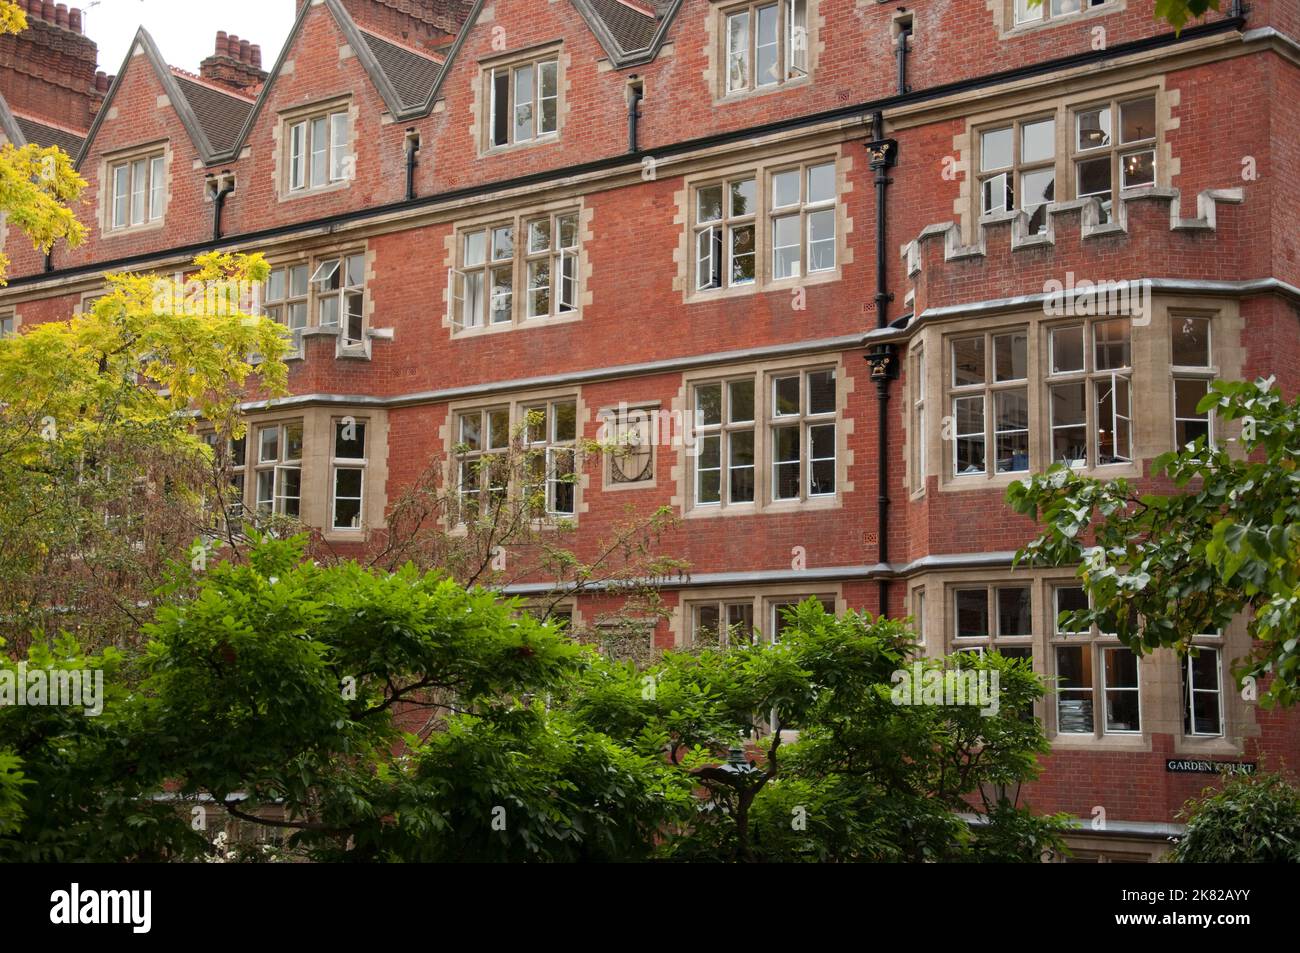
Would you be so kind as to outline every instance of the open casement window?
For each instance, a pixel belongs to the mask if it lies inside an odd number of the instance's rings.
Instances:
[[[526,318],[548,317],[572,313],[577,310],[578,214],[570,212],[528,221],[526,227],[527,242],[525,251],[526,287]]]
[[[1095,196],[1101,201],[1103,222],[1113,219],[1115,202],[1123,191],[1154,186],[1156,182],[1156,100],[1153,94],[1134,99],[1113,101],[1073,110],[1072,158],[1076,198]]]
[[[1129,318],[1108,318],[1049,328],[1049,360],[1048,397],[1050,406],[1052,460],[1076,467],[1128,464],[1133,462],[1131,323]]]
[[[953,423],[952,452],[954,476],[990,474],[989,448],[993,447],[992,468],[995,473],[1026,472],[1029,468],[1029,425],[1027,332],[1024,328],[953,338],[949,343],[951,356],[950,400]]]
[[[115,230],[135,227],[159,221],[163,218],[166,201],[165,157],[160,153],[111,164],[110,169],[110,180],[112,184],[110,229]]]
[[[456,454],[459,521],[463,522],[494,510],[504,502],[509,489],[506,456],[511,441],[511,418],[508,406],[463,412],[456,416]]]
[[[527,451],[528,483],[525,488],[526,497],[541,516],[572,517],[576,512],[576,450],[577,428],[576,402],[572,400],[559,400],[525,406],[522,410]]]
[[[509,325],[525,320],[573,315],[579,311],[579,279],[578,212],[572,210],[463,230],[458,237],[458,266],[448,270],[448,293],[453,331],[460,331]],[[515,294],[520,281],[524,282],[522,294]]]
[[[1052,646],[1057,681],[1056,716],[1058,734],[1103,736],[1141,733],[1140,661],[1133,651],[1095,629],[1076,629],[1060,617],[1065,613],[1086,609],[1089,603],[1086,591],[1080,587],[1063,585],[1052,588],[1053,627]]]
[[[351,132],[349,110],[344,108],[289,122],[288,127],[288,183],[290,191],[301,191],[326,187],[351,178],[353,164],[349,146]]]
[[[529,62],[495,67],[489,72],[490,116],[488,141],[491,148],[527,142],[555,134],[558,126],[559,57],[553,54],[545,58]]]
[[[259,513],[275,514],[297,518],[300,514],[301,492],[301,472],[303,449],[303,425],[301,420],[288,423],[264,426],[257,429],[257,455],[255,463],[256,481],[256,507]]]
[[[769,424],[772,470],[771,497],[774,502],[835,496],[836,488],[836,384],[834,368],[772,377],[771,382],[771,402]]]
[[[1046,204],[1059,200],[1056,185],[1056,120],[1054,116],[1045,116],[984,129],[978,133],[980,214],[984,215],[1021,209],[1028,215],[1030,234],[1045,232],[1047,225]]]
[[[693,389],[694,423],[694,501],[696,506],[730,506],[755,503],[755,436],[756,432],[755,380],[752,375],[740,379],[699,383]]]
[[[622,412],[612,412],[607,415],[604,422],[610,445],[606,450],[608,461],[608,480],[611,485],[632,485],[654,482],[655,442],[653,410],[632,408]]]
[[[752,597],[694,602],[689,605],[690,619],[689,644],[696,647],[709,648],[723,648],[751,643],[755,637],[755,601]]]
[[[695,190],[694,221],[696,276],[696,288],[702,290],[753,284],[756,276],[755,253],[757,191],[755,177],[751,175],[727,181],[701,186]]]
[[[365,255],[358,253],[321,260],[311,278],[311,283],[316,296],[319,327],[341,327],[344,346],[364,344],[364,291]]]
[[[336,530],[355,530],[363,527],[365,477],[367,465],[367,422],[348,417],[335,420],[333,424],[331,527]]]
[[[1174,448],[1181,448],[1203,437],[1211,450],[1215,445],[1214,422],[1213,411],[1198,411],[1198,404],[1206,396],[1215,377],[1211,345],[1211,323],[1208,317],[1171,314],[1174,416]]]
[[[283,325],[292,332],[294,350],[302,352],[302,330],[308,326],[309,266],[303,263],[274,267],[268,276],[264,289],[263,312],[265,316]]]
[[[778,0],[778,2],[758,3],[733,8],[724,12],[725,95],[773,86],[808,74],[808,45],[806,0]]]
[[[1184,734],[1190,737],[1218,737],[1224,735],[1223,651],[1221,645],[1203,645],[1198,642],[1182,661],[1182,702]]]
[[[834,270],[836,263],[836,178],[834,161],[774,172],[770,181],[771,201],[772,275],[773,279],[796,278],[805,273]]]
[[[1014,0],[1015,24],[1033,23],[1064,18],[1081,13],[1091,8],[1103,5],[1108,0],[1042,0],[1032,5],[1030,0]]]

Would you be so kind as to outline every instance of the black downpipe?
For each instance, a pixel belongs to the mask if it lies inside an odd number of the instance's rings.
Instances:
[[[52,248],[51,251],[46,253],[44,257],[44,270],[46,273],[50,273],[54,271]]]
[[[911,91],[907,81],[907,57],[912,29],[911,22],[900,24],[897,52],[898,95],[905,95]]]
[[[213,228],[213,242],[221,240],[222,216],[226,197],[235,190],[233,176],[223,185],[219,185],[214,197]]]
[[[407,149],[406,162],[406,201],[411,202],[415,197],[415,170],[418,164],[418,156],[420,144],[418,136],[408,133],[406,144]]]
[[[888,327],[888,306],[895,298],[888,288],[887,255],[887,190],[892,181],[887,172],[897,163],[898,142],[884,137],[883,113],[877,110],[872,116],[872,127],[876,138],[865,145],[870,158],[869,167],[875,174],[874,180],[876,199],[875,255],[876,259],[876,291],[874,298],[877,315],[877,328]],[[878,416],[877,462],[877,529],[878,563],[887,564],[889,559],[888,521],[890,506],[888,489],[889,467],[888,405],[890,394],[890,383],[897,375],[896,347],[889,343],[874,345],[865,357],[870,366],[870,376],[876,385]],[[886,573],[879,578],[879,616],[888,615],[889,579]]]
[[[640,106],[643,96],[643,89],[640,83],[634,82],[630,88],[628,111],[629,154],[638,152],[638,126],[640,115]],[[637,77],[634,73],[630,78],[635,81]]]

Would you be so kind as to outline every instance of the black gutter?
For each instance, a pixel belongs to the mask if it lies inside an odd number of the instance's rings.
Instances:
[[[679,142],[630,154],[639,163],[643,155],[659,158],[833,121],[865,116],[874,112],[928,101],[959,93],[1171,46],[1197,38],[1235,31],[1245,24],[1244,17],[1238,16],[1183,30],[1181,34],[1167,33],[1096,51],[1091,50],[1039,63],[867,102]],[[631,169],[627,152],[573,166],[463,188],[405,201],[395,202],[225,238],[218,247],[209,242],[194,243],[68,269],[54,273],[66,277],[130,269],[132,265],[146,263],[164,256],[193,255],[213,250],[251,244],[263,240],[380,217],[395,212],[425,208],[508,189],[521,188],[621,168]],[[9,278],[8,287],[17,287],[49,277],[33,275]]]
[[[870,378],[876,385],[878,415],[877,426],[877,562],[889,563],[889,459],[888,404],[890,396],[890,383],[897,375],[897,356],[894,344],[885,343],[873,346],[865,357],[870,367]],[[884,114],[878,111],[873,115],[872,126],[876,138],[866,144],[869,157],[869,167],[874,173],[876,207],[875,236],[876,290],[874,297],[878,328],[888,327],[888,304],[894,300],[894,294],[888,289],[887,244],[887,190],[892,181],[888,173],[897,161],[898,145],[895,140],[884,138]],[[888,615],[889,580],[885,575],[878,579],[879,616]]]

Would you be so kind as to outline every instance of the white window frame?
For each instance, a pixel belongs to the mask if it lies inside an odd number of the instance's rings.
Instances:
[[[369,431],[368,419],[336,418],[331,421],[331,473],[330,496],[330,526],[333,531],[340,532],[364,530],[365,526],[366,487],[371,435]],[[338,457],[338,444],[341,431],[348,426],[353,427],[361,439],[362,453],[360,457]],[[357,471],[360,475],[358,493],[356,497],[339,495],[339,474],[346,471]],[[338,505],[340,499],[357,502],[357,525],[339,525]]]
[[[1197,642],[1193,645],[1199,653],[1213,653],[1218,686],[1213,689],[1197,688],[1195,680],[1193,658],[1190,651],[1181,662],[1180,694],[1183,711],[1183,735],[1190,738],[1223,738],[1226,734],[1226,713],[1224,683],[1224,650],[1222,644],[1208,645]],[[1210,694],[1215,695],[1219,730],[1212,733],[1196,731],[1195,700],[1197,694]]]
[[[252,463],[255,472],[254,483],[254,497],[255,511],[260,514],[272,513],[301,519],[303,457],[305,453],[305,428],[303,419],[293,420],[256,426],[255,456]],[[264,456],[262,434],[268,431],[277,431],[276,455],[272,460]],[[290,443],[288,434],[292,428],[297,428],[302,451],[298,457],[287,456]],[[298,496],[289,496],[286,491],[287,474],[295,470],[298,475]],[[263,474],[271,474],[271,495],[268,499],[262,495]],[[297,502],[297,512],[289,514],[287,504],[290,499]]]
[[[722,56],[723,95],[728,96],[759,90],[772,89],[809,75],[809,53],[807,0],[772,0],[772,2],[753,2],[728,8],[720,12]],[[760,42],[759,31],[760,17],[770,11],[776,17],[770,42]],[[759,49],[772,49],[772,74],[758,76]]]
[[[345,105],[286,120],[287,185],[290,193],[305,193],[330,187],[353,178],[354,163],[350,149],[352,129],[350,106]]]
[[[494,66],[485,70],[489,106],[486,139],[488,149],[498,149],[556,138],[559,134],[560,114],[559,94],[562,83],[559,51],[552,51],[535,59],[515,61]],[[520,78],[529,76],[528,103],[520,103]],[[498,140],[498,117],[504,108],[506,121],[504,142]],[[498,86],[498,75],[505,79],[506,103],[502,104]],[[552,104],[552,117],[548,128],[543,128],[547,103]],[[522,135],[520,119],[527,114],[527,131]],[[547,91],[548,75],[550,87]]]
[[[108,205],[109,231],[122,231],[151,225],[162,221],[165,211],[167,192],[166,159],[165,151],[158,151],[111,162],[108,171],[111,193]]]

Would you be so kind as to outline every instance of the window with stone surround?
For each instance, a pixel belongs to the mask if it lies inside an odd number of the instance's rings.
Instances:
[[[576,317],[579,312],[579,211],[572,209],[540,214],[521,214],[493,223],[465,228],[457,232],[457,263],[448,274],[448,295],[453,331],[460,332],[507,327],[539,319]]]
[[[691,460],[692,508],[698,511],[749,509],[836,499],[838,478],[838,404],[835,367],[753,373],[694,381],[689,392],[693,417]]]
[[[952,652],[970,652],[981,655],[990,649],[1008,658],[1031,659],[1034,633],[1032,587],[1028,585],[996,584],[973,584],[956,587],[951,590],[951,612],[952,626],[950,646]]]
[[[1224,721],[1224,652],[1218,632],[1197,637],[1193,651],[1180,661],[1184,736],[1193,738],[1221,737],[1225,734]]]
[[[305,115],[296,115],[284,121],[286,169],[286,186],[290,195],[328,188],[354,178],[355,159],[351,151],[351,123],[349,106],[345,104]]]
[[[689,599],[685,606],[686,644],[697,647],[727,647],[760,641],[775,642],[786,625],[785,613],[810,597],[818,599],[826,613],[836,613],[836,596],[832,593],[809,593],[803,594],[786,594],[738,593],[705,599]]]
[[[1053,613],[1052,657],[1057,680],[1056,697],[1056,732],[1065,735],[1088,735],[1099,738],[1108,735],[1140,734],[1142,730],[1140,679],[1140,661],[1133,651],[1095,628],[1081,629],[1072,624],[1069,614],[1088,609],[1089,603],[1086,591],[1078,586],[1058,585],[1051,588]]]
[[[730,288],[754,287],[835,272],[837,266],[838,216],[838,184],[835,160],[821,159],[795,165],[741,173],[695,185],[691,191],[692,251],[692,289],[698,293]]]
[[[257,512],[299,518],[301,509],[302,465],[304,442],[303,421],[299,420],[257,427],[256,432],[255,483]]]
[[[1024,327],[953,338],[949,343],[951,370],[949,379],[953,472],[957,476],[1026,472],[1029,468],[1028,335]]]
[[[160,149],[120,159],[109,160],[107,172],[108,176],[107,231],[121,231],[161,223],[165,213],[167,194],[166,161],[164,151]]]
[[[1048,205],[1091,196],[1099,200],[1102,223],[1115,219],[1115,205],[1122,192],[1157,186],[1161,131],[1158,96],[1153,90],[1139,90],[1100,97],[1077,96],[1014,116],[972,120],[971,136],[972,202],[976,219],[1017,210],[1026,212],[1030,235],[1048,231]]]
[[[537,518],[572,518],[577,514],[577,401],[571,397],[554,399],[517,401],[484,408],[473,408],[456,411],[453,421],[453,453],[459,510],[457,519],[463,523],[505,503],[510,493],[519,493]]]
[[[365,290],[366,255],[363,250],[333,253],[306,260],[273,265],[262,290],[262,314],[282,324],[292,332],[295,354],[301,355],[303,333],[307,328],[338,329],[342,348],[363,347],[366,338]]]
[[[1013,0],[1015,25],[1061,20],[1080,14],[1089,9],[1105,6],[1110,0],[1035,0]]]
[[[539,56],[490,67],[484,73],[488,106],[486,140],[488,148],[500,148],[553,138],[559,131],[560,58],[557,52],[550,51]]]
[[[776,0],[776,2],[758,2],[726,7],[722,12],[722,61],[724,65],[720,94],[725,96],[778,87],[786,82],[808,76],[809,71],[808,0]]]
[[[1050,410],[1051,462],[1061,462],[1073,467],[1095,467],[1133,463],[1133,436],[1131,322],[1129,318],[1105,318],[1054,326],[1048,330],[1049,354],[1047,394]]]

